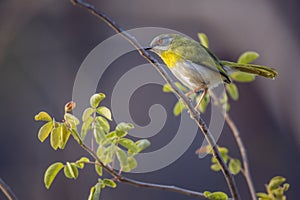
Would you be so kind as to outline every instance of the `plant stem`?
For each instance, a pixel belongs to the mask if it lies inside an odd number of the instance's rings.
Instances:
[[[109,26],[117,33],[118,33],[137,49],[141,56],[145,58],[148,62],[152,64],[174,91],[175,93],[182,101],[187,107],[192,119],[195,121],[198,126],[202,131],[207,141],[212,149],[213,155],[216,159],[221,168],[233,199],[237,200],[241,198],[240,197],[233,175],[230,172],[219,151],[216,145],[216,143],[212,135],[207,128],[206,124],[200,116],[198,112],[195,110],[193,105],[183,93],[181,90],[179,90],[170,76],[165,70],[162,65],[158,63],[158,61],[147,52],[134,37],[127,32],[121,27],[113,20],[104,13],[98,10],[97,10],[95,6],[80,0],[70,0],[73,4],[83,8],[99,18]]]
[[[94,152],[88,147],[83,143],[81,146],[84,150],[88,152],[96,161],[95,163],[88,163],[91,164],[98,164],[102,167],[118,181],[122,183],[133,185],[137,187],[149,188],[162,190],[174,192],[182,194],[188,196],[196,197],[202,199],[207,199],[204,195],[203,193],[198,192],[182,188],[175,186],[166,185],[158,184],[143,182],[127,178],[118,173],[111,168],[107,166],[105,166]]]
[[[226,122],[230,128],[238,145],[239,150],[242,158],[243,164],[244,169],[242,171],[247,183],[252,199],[253,200],[257,200],[256,193],[252,179],[250,172],[248,157],[246,151],[246,149],[242,140],[238,129],[233,121],[227,112],[222,112]],[[223,109],[218,99],[215,94],[211,91],[209,93],[212,98],[216,104],[220,109]]]
[[[7,184],[0,178],[0,188],[5,195],[9,200],[17,200],[17,198],[13,192]]]

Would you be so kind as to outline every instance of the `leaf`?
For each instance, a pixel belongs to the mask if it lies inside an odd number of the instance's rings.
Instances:
[[[53,123],[54,122],[50,121],[49,122],[45,124],[40,128],[38,133],[38,137],[41,142],[44,142],[45,140],[49,135],[53,127]]]
[[[106,142],[106,137],[104,129],[98,125],[95,126],[96,130],[95,132],[94,130],[94,138],[95,138],[97,143],[100,144],[100,143],[102,144],[105,140]]]
[[[251,63],[252,62],[258,58],[259,56],[259,54],[253,51],[248,51],[244,53],[238,58],[238,63],[245,64]]]
[[[178,82],[173,83],[175,84],[177,88],[181,90],[181,91],[185,93],[189,90],[180,83]],[[166,83],[163,87],[163,92],[173,92],[173,90],[171,86],[169,85],[171,84]]]
[[[95,111],[95,109],[91,108],[86,108],[83,113],[82,117],[82,121],[84,122],[88,120]]]
[[[96,117],[96,122],[98,123],[100,127],[102,127],[106,134],[107,133],[110,131],[110,126],[107,120],[104,118],[100,116]]]
[[[84,141],[84,139],[86,136],[86,135],[91,128],[91,125],[94,120],[93,117],[89,116],[88,116],[83,123],[81,129],[81,137]]]
[[[198,37],[200,41],[200,42],[204,47],[209,48],[209,43],[207,35],[203,33],[198,33]]]
[[[184,109],[186,109],[186,106],[181,102],[183,101],[179,100],[178,101],[175,105],[173,109],[173,113],[175,116],[179,116]]]
[[[105,94],[101,93],[97,94],[95,94],[91,96],[90,100],[90,104],[92,108],[97,108],[101,101],[106,97]]]
[[[206,94],[203,99],[201,103],[200,104],[199,109],[201,113],[205,113],[207,106],[208,105],[210,101],[210,97],[209,94]],[[199,95],[199,98],[195,98],[197,99],[197,103],[200,99],[199,100],[200,97]]]
[[[82,157],[78,160],[77,160],[75,164],[77,165],[75,166],[81,169],[83,169],[85,164],[85,162],[89,162],[89,159],[86,157]]]
[[[130,123],[120,122],[122,123],[120,123],[117,125],[116,130],[125,131],[126,132],[134,128],[134,125]]]
[[[102,106],[98,108],[97,109],[97,113],[103,116],[109,120],[112,121],[112,115],[110,109],[106,108],[108,107]]]
[[[61,133],[60,135],[60,129],[59,127],[55,127],[54,130],[53,128],[50,136],[50,141],[51,147],[55,150],[57,150],[61,142],[60,137]]]
[[[127,138],[122,138],[119,140],[119,144],[126,148],[127,149],[132,151],[135,152],[137,151],[137,145],[131,140]]]
[[[137,162],[136,159],[132,157],[128,157],[127,161],[129,170],[130,172],[133,168],[134,170],[137,166]]]
[[[238,100],[239,96],[238,90],[235,84],[233,83],[229,84],[226,85],[226,89],[228,92],[230,97],[234,100]]]
[[[212,164],[210,168],[212,169],[210,170],[216,171],[220,171],[221,169],[218,163],[214,163],[216,164]]]
[[[286,183],[283,185],[284,192],[285,191],[286,191],[290,188],[290,184]]]
[[[137,151],[138,153],[145,149],[151,145],[150,141],[146,139],[143,139],[139,140],[135,143],[137,147]]]
[[[116,188],[117,185],[113,180],[109,179],[104,179],[103,181],[103,185],[104,184],[109,187],[114,188]]]
[[[66,177],[72,179],[72,178],[75,179],[78,177],[78,170],[75,164],[73,163],[71,163],[67,162],[65,167],[64,168],[64,173]]]
[[[241,162],[237,159],[230,159],[229,164],[229,168],[230,172],[234,175],[238,174],[241,170]]]
[[[271,190],[277,189],[278,187],[286,181],[286,178],[285,178],[281,176],[275,176],[277,177],[273,177],[270,181],[268,185],[268,188]]]
[[[95,165],[95,170],[98,175],[101,176],[102,176],[103,172],[102,165],[101,167],[97,161]],[[97,165],[97,163],[98,163],[98,164]]]
[[[230,73],[230,77],[234,80],[238,82],[251,82],[255,80],[255,75],[243,72],[235,72],[231,74]]]
[[[117,137],[116,132],[117,131],[115,131],[108,133],[106,136],[106,138],[112,140],[116,138]]]
[[[44,183],[46,188],[49,189],[52,183],[59,172],[64,166],[61,162],[56,162],[49,166],[45,172],[44,177]]]
[[[98,200],[100,199],[101,187],[102,184],[100,183],[98,183],[90,189],[90,193],[88,199],[89,200]]]
[[[37,121],[52,121],[52,119],[48,113],[43,111],[40,112],[36,115],[35,115],[34,119]]]
[[[118,159],[120,163],[120,167],[123,168],[127,165],[127,155],[122,149],[118,148],[117,149],[116,154]]]
[[[126,136],[127,134],[127,132],[126,131],[116,130],[116,135],[117,137],[122,138]]]
[[[207,195],[207,197],[208,199],[213,200],[228,200],[228,198],[227,194],[226,194],[223,192],[214,192]]]
[[[96,200],[94,197],[94,196],[96,189],[94,185],[93,187],[91,187],[89,195],[88,200]],[[99,200],[98,198],[97,200]]]
[[[65,124],[60,124],[59,129],[60,127],[60,143],[59,147],[60,149],[64,149],[68,140],[70,135],[71,135],[70,131],[68,129]]]
[[[257,195],[257,197],[265,199],[269,199],[269,198],[268,194],[260,192],[255,194]]]
[[[79,124],[80,122],[77,117],[76,117],[73,115],[69,113],[65,113],[64,118],[64,119],[73,125],[75,125],[75,126]]]

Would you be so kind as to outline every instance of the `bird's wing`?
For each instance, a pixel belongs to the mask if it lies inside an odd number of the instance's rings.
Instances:
[[[183,59],[188,60],[199,65],[206,67],[210,70],[214,71],[221,74],[229,83],[231,81],[230,80],[223,67],[222,64],[220,64],[219,60],[210,50],[203,46],[199,43],[193,40],[186,38],[181,38],[173,40],[171,47],[171,51],[181,56]]]

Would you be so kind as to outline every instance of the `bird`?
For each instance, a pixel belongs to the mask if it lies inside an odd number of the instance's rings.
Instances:
[[[220,84],[231,84],[232,82],[230,75],[231,74],[238,71],[273,79],[278,75],[277,71],[275,69],[264,66],[252,64],[243,64],[220,60],[212,51],[193,39],[187,37],[179,34],[162,34],[153,38],[149,46],[143,49],[149,50],[158,55],[178,80],[190,90],[185,95],[188,97],[194,93],[202,92],[199,100],[195,107],[196,111],[209,89],[216,87]]]

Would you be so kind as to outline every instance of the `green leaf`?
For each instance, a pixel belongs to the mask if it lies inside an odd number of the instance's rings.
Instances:
[[[72,179],[72,178],[75,179],[78,177],[78,170],[75,164],[73,163],[71,163],[67,162],[65,167],[64,168],[64,173],[66,177]]]
[[[134,170],[137,166],[137,162],[136,159],[132,157],[128,157],[127,161],[129,170],[130,172],[133,168]]]
[[[123,168],[127,165],[127,155],[122,149],[118,148],[117,149],[116,154],[118,159],[120,163],[120,167]]]
[[[230,97],[234,100],[238,100],[239,96],[238,90],[235,84],[233,83],[229,84],[226,85],[226,89],[228,92]]]
[[[221,169],[218,163],[214,163],[216,164],[212,164],[210,168],[212,169],[210,170],[216,171],[220,171]]]
[[[186,109],[186,106],[181,102],[183,101],[179,100],[178,101],[175,105],[173,109],[173,113],[175,116],[179,116],[184,109]]]
[[[55,150],[57,150],[61,142],[60,135],[61,137],[61,129],[59,127],[55,127],[54,130],[53,128],[50,136],[50,141],[51,147]]]
[[[259,56],[259,54],[255,52],[251,51],[248,51],[244,53],[238,58],[238,63],[245,64],[251,63],[252,62],[258,58]]]
[[[134,128],[134,125],[130,123],[120,122],[122,123],[120,123],[117,125],[116,130],[125,131],[126,132]]]
[[[49,114],[43,111],[40,112],[36,115],[35,115],[34,119],[37,121],[52,121],[52,119]]]
[[[97,113],[103,116],[109,120],[112,121],[112,115],[110,109],[104,106],[100,106],[102,107],[97,108]]]
[[[53,127],[53,123],[54,122],[50,121],[49,122],[45,124],[40,128],[38,133],[38,137],[41,142],[44,142],[45,140],[49,135]]]
[[[131,140],[127,138],[122,138],[119,140],[119,144],[126,148],[127,149],[132,151],[135,152],[137,151],[137,145]]]
[[[107,120],[104,118],[100,116],[96,117],[96,123],[98,123],[100,127],[102,127],[106,134],[107,133],[110,131],[110,126]]]
[[[96,130],[95,132],[94,130],[94,138],[95,138],[97,143],[99,144],[103,144],[104,141],[105,143],[106,139],[107,141],[104,129],[98,125],[95,126]]]
[[[223,155],[228,154],[229,151],[228,148],[224,147],[218,147],[218,149],[222,156]]]
[[[61,162],[57,162],[55,163],[54,163],[48,167],[44,175],[44,183],[46,188],[49,189],[52,183],[59,172],[64,166]]]
[[[203,193],[205,197],[207,197],[212,193],[208,191],[204,191],[204,193]]]
[[[209,94],[206,94],[203,99],[201,103],[200,104],[199,109],[201,113],[205,113],[207,106],[208,105],[210,101],[210,97]],[[200,96],[199,95],[196,99],[197,103],[200,99]]]
[[[117,137],[122,138],[126,136],[127,134],[127,132],[126,131],[116,130],[116,135]]]
[[[270,181],[268,185],[268,188],[271,190],[277,189],[278,187],[286,181],[286,178],[285,178],[281,176],[275,176],[277,177],[273,177]]]
[[[91,125],[94,120],[93,117],[89,116],[88,116],[83,123],[81,129],[81,137],[84,141],[84,139],[86,136],[86,135],[91,128]]]
[[[230,73],[230,77],[234,80],[238,82],[251,82],[255,80],[255,75],[243,72],[235,72],[231,74]]]
[[[84,122],[88,120],[95,111],[95,109],[93,108],[86,108],[83,113],[82,117],[82,121]]]
[[[142,151],[151,145],[150,141],[146,139],[143,139],[139,140],[135,143],[137,147],[137,151],[138,153]]]
[[[89,200],[98,200],[100,199],[101,187],[102,183],[98,183],[90,189],[90,193],[88,199]]]
[[[65,113],[64,118],[64,119],[70,123],[72,124],[70,125],[75,125],[75,126],[79,124],[80,122],[77,117],[76,117],[73,115],[69,113]]]
[[[106,135],[106,138],[112,140],[116,138],[117,137],[116,132],[117,131],[113,131],[109,133]]]
[[[237,159],[230,159],[229,164],[229,168],[230,172],[234,175],[238,174],[241,170],[241,162]]]
[[[206,34],[202,33],[198,33],[198,37],[200,41],[200,42],[204,47],[209,48],[209,42]]]
[[[207,198],[211,200],[228,200],[228,198],[227,194],[226,194],[223,192],[214,192],[209,194],[208,194]]]
[[[104,179],[103,181],[103,185],[104,184],[109,187],[114,188],[116,188],[117,185],[113,180],[109,179]]]
[[[290,184],[286,183],[283,185],[284,192],[285,191],[286,191],[290,188]]]
[[[95,94],[91,96],[90,100],[90,104],[92,108],[97,108],[101,101],[106,97],[105,94],[101,93],[97,94]]]
[[[59,147],[60,149],[64,149],[68,140],[70,135],[71,135],[70,131],[68,129],[65,124],[60,124],[59,128],[60,132],[60,143]]]
[[[185,93],[189,90],[180,83],[178,82],[173,83],[175,84],[177,88],[181,90],[181,91]],[[166,83],[163,87],[163,92],[173,92],[173,90],[171,86],[169,85],[171,84]]]
[[[257,195],[257,197],[265,199],[269,199],[269,198],[268,194],[260,192],[255,194]]]
[[[75,164],[76,164],[77,168],[83,169],[84,168],[85,162],[89,162],[90,160],[86,157],[82,157],[78,160],[77,160]]]
[[[101,176],[102,176],[103,172],[102,165],[101,167],[97,161],[95,165],[95,170],[98,175]],[[98,163],[98,164],[97,165],[97,163]]]

